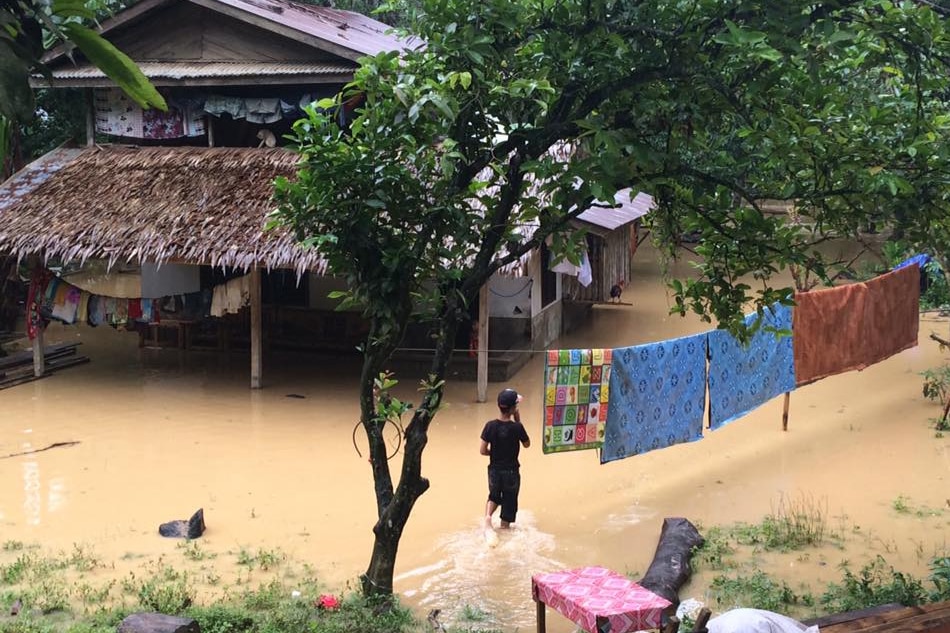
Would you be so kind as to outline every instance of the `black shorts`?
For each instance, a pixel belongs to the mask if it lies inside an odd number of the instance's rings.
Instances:
[[[518,496],[520,489],[520,473],[518,469],[499,469],[488,467],[489,500],[499,505],[501,509],[501,520],[509,523],[514,522],[518,508]]]

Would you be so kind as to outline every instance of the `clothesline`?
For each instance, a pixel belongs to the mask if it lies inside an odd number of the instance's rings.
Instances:
[[[604,463],[685,442],[701,440],[709,388],[708,429],[716,429],[744,415],[777,396],[824,377],[855,369],[862,369],[917,344],[919,321],[919,266],[896,269],[864,283],[795,294],[795,309],[777,304],[766,310],[764,325],[745,346],[725,330],[712,330],[676,339],[614,349],[549,350],[545,356],[544,391],[543,449],[545,453],[594,448],[600,450],[600,462]],[[771,330],[792,330],[791,337],[775,338]],[[746,326],[752,326],[759,317],[754,314],[746,316]],[[787,406],[783,413],[783,429],[787,418]]]

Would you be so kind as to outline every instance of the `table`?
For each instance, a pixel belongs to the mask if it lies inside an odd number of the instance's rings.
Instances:
[[[570,619],[588,633],[626,633],[646,629],[660,628],[662,612],[671,606],[671,602],[641,586],[624,576],[602,567],[585,567],[577,569],[533,575],[532,580],[532,596],[537,605],[537,633],[545,633],[545,607],[549,606]]]

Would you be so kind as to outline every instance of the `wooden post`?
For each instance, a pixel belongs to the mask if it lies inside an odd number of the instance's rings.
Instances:
[[[536,601],[537,627],[537,633],[546,633],[546,622],[545,618],[546,614],[545,612],[546,606],[544,602],[539,599]]]
[[[786,392],[784,395],[783,413],[782,420],[782,427],[783,431],[787,431],[788,423],[788,417],[790,401],[790,392]]]
[[[477,367],[477,402],[485,402],[487,398],[488,368],[489,311],[489,300],[488,281],[480,288],[479,299],[478,340]]]
[[[95,108],[94,93],[93,89],[86,89],[86,145],[90,147],[95,144]]]
[[[36,335],[33,341],[33,356],[34,376],[38,378],[45,374],[44,333],[45,329],[41,318],[36,329]],[[30,258],[30,268],[34,276],[38,276],[42,272],[40,257],[34,256]],[[30,308],[28,305],[26,318],[30,319]]]
[[[250,273],[250,303],[251,329],[250,336],[251,358],[251,389],[262,389],[262,312],[261,289],[261,276],[259,268],[253,267]]]
[[[41,322],[37,327],[36,332],[36,336],[33,342],[33,356],[34,376],[38,378],[43,376],[45,372],[44,339],[44,328]]]

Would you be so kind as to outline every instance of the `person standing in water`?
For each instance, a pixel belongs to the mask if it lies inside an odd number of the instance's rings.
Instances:
[[[525,429],[520,420],[519,404],[523,399],[514,389],[506,388],[498,394],[497,401],[500,413],[499,417],[486,423],[481,434],[480,453],[489,457],[488,474],[489,493],[485,511],[484,527],[489,530],[492,526],[492,514],[500,507],[501,529],[507,529],[515,520],[518,507],[518,497],[520,489],[520,465],[518,459],[521,446],[529,448],[530,440]]]

